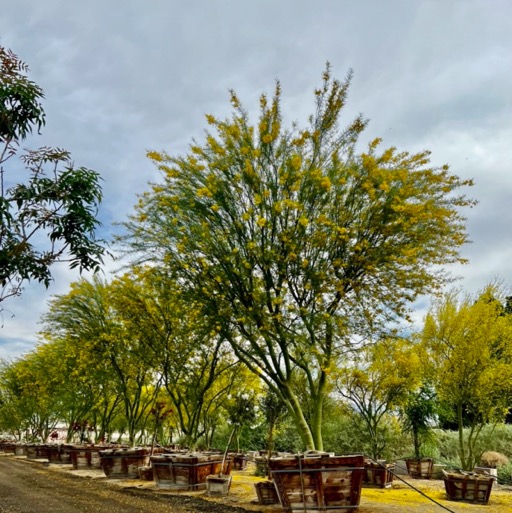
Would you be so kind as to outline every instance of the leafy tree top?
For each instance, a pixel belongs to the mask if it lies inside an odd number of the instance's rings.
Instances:
[[[103,241],[96,239],[95,232],[100,223],[97,219],[97,210],[102,198],[99,173],[83,167],[75,168],[68,151],[58,148],[45,147],[34,150],[27,150],[19,155],[19,144],[35,129],[38,133],[45,123],[45,114],[41,104],[43,89],[27,78],[28,67],[11,51],[0,46],[0,303],[7,297],[20,294],[25,281],[36,280],[48,286],[52,278],[50,267],[57,261],[69,262],[71,268],[98,270],[105,252]],[[24,179],[5,167],[14,157],[18,157],[27,174]]]
[[[432,167],[427,150],[414,155],[391,148],[379,152],[380,139],[372,141],[365,152],[357,154],[355,145],[367,122],[360,116],[341,128],[341,113],[347,98],[351,75],[344,81],[334,80],[327,65],[321,87],[314,91],[315,110],[304,129],[294,124],[287,130],[283,125],[281,111],[281,88],[278,82],[272,99],[261,96],[259,122],[253,126],[237,95],[231,92],[232,116],[222,121],[210,115],[206,119],[213,129],[201,144],[194,141],[187,155],[176,156],[154,151],[147,153],[162,172],[162,180],[141,196],[134,216],[125,225],[128,234],[123,240],[139,261],[150,260],[167,269],[203,308],[203,313],[218,319],[223,335],[229,338],[238,356],[282,396],[295,411],[297,424],[304,422],[291,389],[294,373],[305,374],[312,398],[320,404],[329,371],[350,335],[385,326],[390,320],[407,315],[408,304],[419,294],[428,293],[446,283],[443,265],[463,261],[458,250],[466,241],[465,220],[458,210],[473,203],[457,190],[472,183],[451,174],[447,166]]]

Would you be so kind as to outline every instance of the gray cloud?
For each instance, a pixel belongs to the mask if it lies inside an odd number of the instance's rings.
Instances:
[[[468,193],[480,201],[468,214],[468,227],[473,243],[463,250],[472,263],[453,272],[462,276],[461,285],[473,291],[497,275],[510,282],[509,197],[511,190],[512,80],[512,43],[509,26],[512,4],[507,0],[466,0],[460,3],[443,0],[349,0],[342,2],[335,0],[261,0],[257,2],[230,0],[184,2],[176,0],[132,0],[73,2],[62,0],[18,0],[2,7],[0,22],[0,44],[11,48],[31,65],[31,77],[45,89],[48,123],[36,144],[58,145],[71,150],[76,163],[98,170],[104,177],[105,201],[101,213],[107,235],[112,232],[111,221],[124,219],[147,182],[159,176],[145,156],[146,149],[164,149],[174,153],[184,152],[192,137],[200,137],[205,126],[203,114],[228,115],[228,89],[234,88],[250,113],[256,113],[261,92],[272,93],[276,78],[282,82],[285,120],[302,122],[313,109],[312,94],[328,59],[341,79],[351,67],[355,72],[346,115],[347,122],[361,111],[372,120],[364,140],[382,136],[385,144],[412,151],[430,148],[434,164],[448,163],[457,175],[474,178],[476,186]],[[16,315],[4,314],[4,327],[0,332],[0,356],[18,354],[34,345],[37,320],[51,294],[64,291],[77,274],[59,268],[50,291],[31,284],[22,298],[3,305]],[[418,312],[424,309],[425,301],[418,303]]]

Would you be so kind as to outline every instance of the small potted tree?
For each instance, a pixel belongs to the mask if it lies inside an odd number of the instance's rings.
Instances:
[[[424,453],[424,446],[431,436],[431,423],[436,417],[437,410],[435,394],[427,385],[423,385],[419,390],[410,394],[406,404],[402,411],[404,418],[404,422],[403,426],[405,431],[411,434],[414,448],[414,457],[405,459],[409,476],[418,479],[430,479],[433,467],[433,459],[428,457]]]
[[[229,474],[229,463],[226,467],[229,448],[233,439],[240,431],[244,424],[253,421],[255,417],[254,398],[245,393],[236,397],[232,403],[226,408],[228,415],[228,420],[233,427],[228,440],[224,453],[222,463],[221,470],[218,474],[214,474],[206,476],[207,490],[209,495],[227,495],[230,487],[232,478]],[[240,451],[239,442],[237,442],[238,453]]]
[[[267,438],[267,451],[265,468],[267,480],[256,483],[255,484],[259,504],[273,504],[279,501],[276,489],[270,473],[269,463],[273,450],[274,442],[273,438],[274,430],[278,423],[286,414],[287,410],[285,406],[278,396],[273,391],[269,390],[265,396],[261,399],[260,407],[264,414],[268,429]]]

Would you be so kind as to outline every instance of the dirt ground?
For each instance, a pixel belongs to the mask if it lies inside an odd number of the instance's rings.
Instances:
[[[252,512],[282,513],[280,505],[263,506],[258,504],[254,487],[254,483],[261,479],[254,476],[253,466],[244,471],[234,471],[232,484],[228,497],[208,497],[204,491],[190,492],[180,492],[158,489],[153,481],[107,479],[101,470],[74,470],[68,465],[49,464],[11,455],[1,455],[0,460],[0,513],[134,513],[150,511],[154,513],[248,513]],[[512,513],[512,487],[494,486],[488,505],[481,505],[451,501],[446,498],[443,482],[435,480],[428,481],[405,479],[419,491],[414,490],[405,483],[396,478],[391,489],[362,488],[359,513],[440,513],[448,511],[454,513]],[[437,502],[433,502],[419,492],[424,493]]]

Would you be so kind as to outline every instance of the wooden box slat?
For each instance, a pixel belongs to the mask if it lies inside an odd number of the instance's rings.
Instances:
[[[359,506],[362,481],[364,469],[364,456],[325,456],[310,458],[274,458],[270,460],[269,465],[283,509],[287,513],[295,511],[305,511],[310,513],[333,510],[338,511],[355,511]]]

